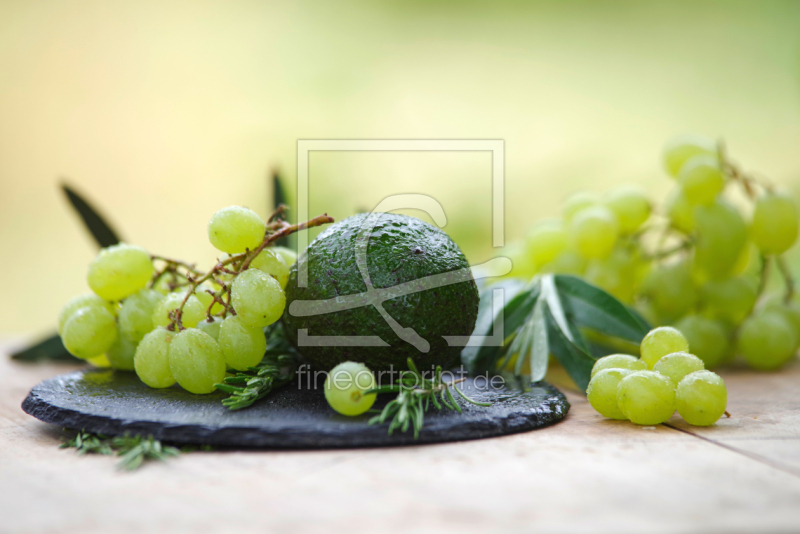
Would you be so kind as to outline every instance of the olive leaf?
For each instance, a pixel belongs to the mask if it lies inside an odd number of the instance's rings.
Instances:
[[[64,346],[59,335],[55,334],[49,336],[29,347],[11,354],[11,358],[18,361],[33,362],[41,360],[55,360],[75,363],[81,361],[69,353]]]
[[[283,182],[278,171],[274,169],[271,174],[274,208],[277,209],[281,204],[289,206],[289,202]],[[295,248],[295,235],[290,235],[280,239],[275,242],[275,246],[282,246],[293,249]],[[287,222],[291,222],[291,212],[285,215]]]
[[[62,183],[61,187],[68,200],[81,218],[85,225],[96,241],[100,248],[108,247],[116,244],[120,242],[118,235],[90,204],[66,183]]]
[[[503,346],[491,346],[487,343],[476,349],[468,346],[462,354],[462,361],[471,373],[503,370],[513,362],[515,375],[521,376],[527,362],[532,382],[544,378],[551,353],[559,361],[577,385],[584,391],[588,385],[592,367],[597,358],[605,354],[603,346],[585,341],[582,330],[587,329],[603,335],[639,343],[650,328],[646,321],[608,293],[574,276],[545,274],[534,278],[523,290],[513,296],[503,308]],[[484,320],[478,322],[475,335],[489,336],[500,325],[498,321]],[[482,306],[486,306],[483,300],[488,300],[493,286],[488,286],[481,295]]]

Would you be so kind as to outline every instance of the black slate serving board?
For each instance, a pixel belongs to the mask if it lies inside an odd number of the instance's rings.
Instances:
[[[296,382],[274,392],[268,397],[243,410],[231,412],[219,403],[225,394],[194,395],[176,387],[158,390],[147,387],[133,373],[107,370],[91,369],[58,376],[43,382],[33,388],[21,406],[25,412],[45,422],[68,428],[112,436],[125,433],[150,434],[157,439],[178,444],[202,444],[218,446],[241,447],[322,449],[401,445],[458,441],[498,436],[537,429],[559,421],[567,415],[569,404],[561,392],[546,382],[535,383],[525,392],[507,387],[495,389],[485,387],[485,381],[469,379],[457,386],[476,400],[494,402],[489,408],[469,405],[459,399],[463,414],[447,409],[439,411],[433,409],[426,414],[424,427],[415,441],[412,432],[387,434],[387,425],[368,426],[369,413],[356,417],[339,416],[326,404],[323,389]],[[392,397],[383,394],[374,407],[379,408]]]

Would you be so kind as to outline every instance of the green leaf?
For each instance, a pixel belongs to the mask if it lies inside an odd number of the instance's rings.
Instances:
[[[539,296],[540,286],[537,280],[512,298],[503,309],[503,336],[504,340],[513,334],[523,325],[530,314]],[[466,358],[461,358],[469,372],[473,374],[494,370],[500,356],[505,353],[504,346],[482,345],[474,355],[468,353]],[[495,325],[494,321],[491,325],[491,331],[488,330],[478,335],[488,335],[494,331]],[[487,292],[491,289],[487,287]]]
[[[551,352],[559,361],[579,388],[585,392],[589,382],[592,368],[596,360],[589,354],[576,345],[566,336],[548,308],[547,313],[548,339]]]
[[[279,173],[277,170],[273,170],[271,176],[272,180],[272,184],[274,207],[275,209],[282,204],[289,206],[289,203],[285,188],[283,184]],[[295,235],[291,235],[280,239],[275,242],[275,246],[281,246],[294,249],[295,247]],[[291,213],[287,213],[285,216],[287,222],[291,222]]]
[[[63,182],[61,186],[70,203],[80,216],[85,225],[101,248],[109,247],[120,242],[120,239],[110,226],[88,202],[69,186]]]
[[[69,353],[64,346],[59,335],[55,334],[44,339],[30,347],[11,354],[11,358],[15,360],[32,362],[42,360],[53,360],[73,363],[77,363],[83,361],[76,358]]]
[[[567,275],[556,275],[554,279],[555,285],[565,307],[576,323],[580,325],[608,335],[614,336],[636,342],[640,342],[647,333],[648,329],[647,325],[631,313],[629,309],[608,293],[576,277]]]
[[[547,372],[550,350],[547,330],[546,311],[546,305],[544,299],[538,299],[533,311],[531,322],[533,342],[530,354],[530,360],[531,378],[534,382],[542,380]]]

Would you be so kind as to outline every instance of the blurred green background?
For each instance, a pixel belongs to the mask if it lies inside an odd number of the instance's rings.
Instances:
[[[205,222],[216,209],[229,204],[247,205],[265,216],[270,208],[269,168],[278,167],[290,183],[294,183],[297,138],[451,138],[504,139],[506,143],[506,240],[521,236],[530,221],[557,213],[560,200],[580,187],[601,192],[620,182],[642,183],[658,199],[671,185],[660,165],[660,147],[672,134],[691,131],[725,138],[735,159],[793,190],[800,182],[800,2],[446,2],[82,1],[0,0],[0,267],[4,284],[0,331],[5,336],[50,330],[63,302],[86,289],[85,270],[96,248],[55,187],[65,177],[103,209],[127,240],[155,252],[211,264],[215,254],[206,238]],[[449,219],[447,228],[474,262],[490,257],[489,154],[395,154],[319,153],[311,156],[311,211],[343,218],[395,192],[429,192],[443,204]]]

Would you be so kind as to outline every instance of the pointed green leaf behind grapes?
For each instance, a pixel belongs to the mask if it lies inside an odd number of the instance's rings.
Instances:
[[[109,247],[120,242],[118,235],[90,204],[74,190],[63,182],[61,186],[70,203],[76,211],[95,240],[101,248]]]
[[[602,333],[636,342],[640,342],[648,330],[647,324],[611,295],[577,277],[565,275],[556,275],[555,280],[555,285],[569,315],[578,325],[592,329]]]
[[[64,346],[59,335],[54,334],[42,340],[27,348],[11,354],[11,358],[20,361],[25,361],[32,362],[42,360],[52,360],[61,361],[69,363],[77,363],[83,361],[76,358],[69,353]]]
[[[549,309],[546,310],[548,339],[550,352],[555,356],[568,373],[572,379],[581,390],[585,392],[591,377],[591,371],[596,359],[576,345],[566,336],[553,316]]]

